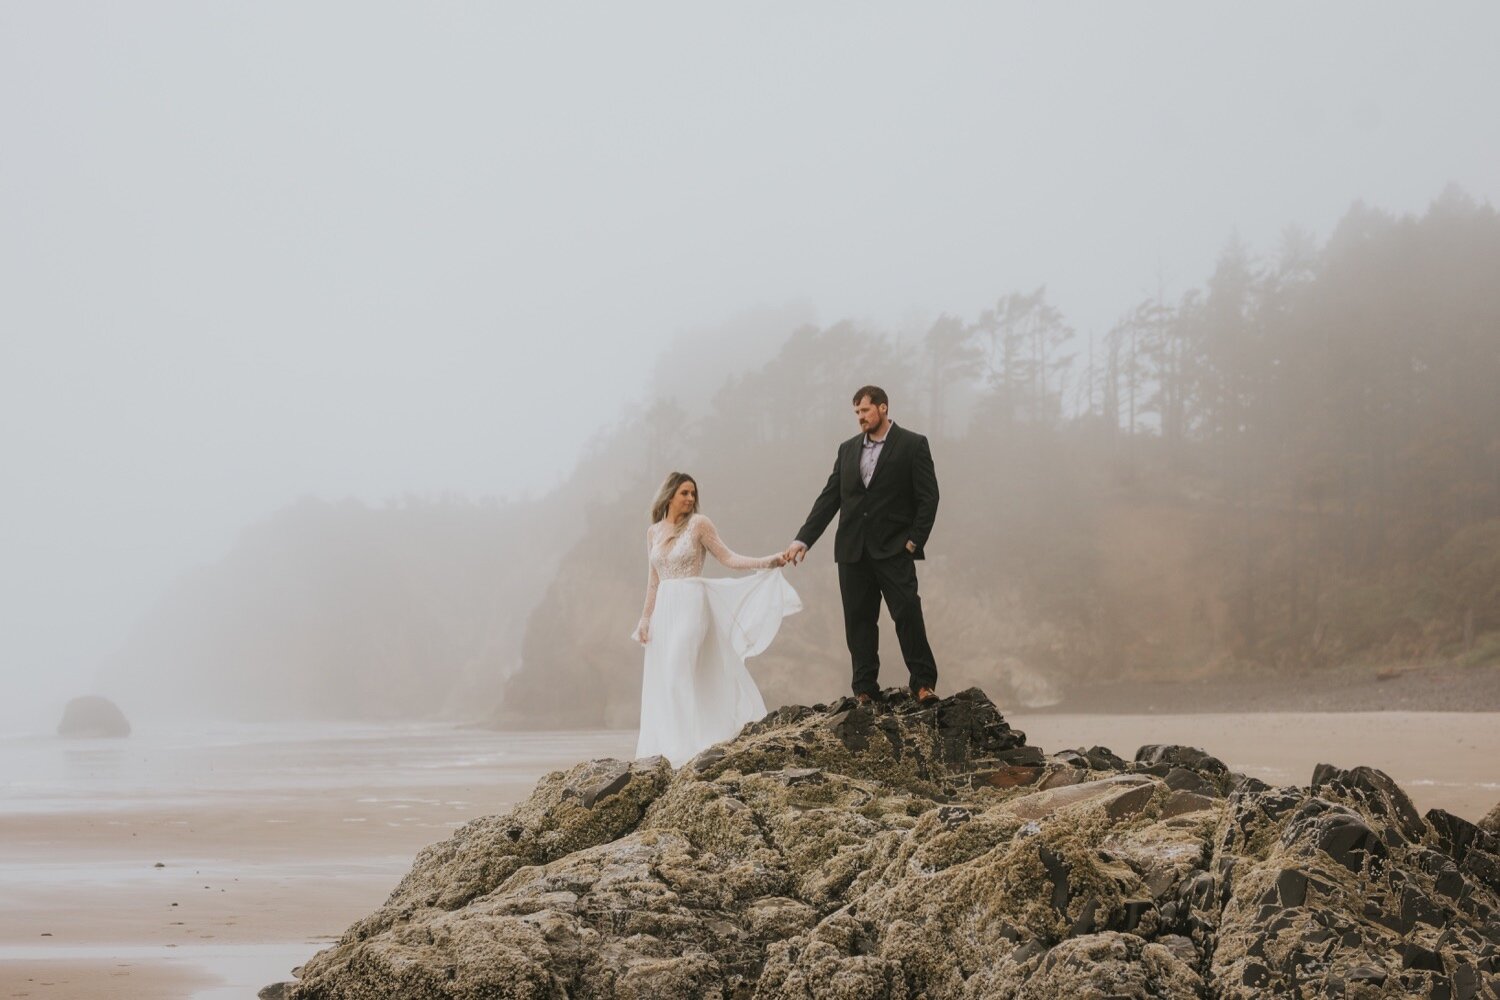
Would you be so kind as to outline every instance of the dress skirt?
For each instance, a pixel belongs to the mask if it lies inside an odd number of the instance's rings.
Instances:
[[[637,758],[661,754],[678,767],[707,747],[732,737],[747,723],[764,717],[766,706],[743,661],[765,650],[778,631],[783,618],[802,609],[801,599],[778,568],[743,577],[712,579],[697,577],[662,580],[650,622],[650,638],[645,648]]]

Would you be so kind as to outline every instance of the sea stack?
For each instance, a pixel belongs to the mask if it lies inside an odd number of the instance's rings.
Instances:
[[[75,698],[68,703],[56,731],[58,736],[72,738],[121,738],[130,735],[131,727],[121,710],[111,701],[103,696],[89,695]]]

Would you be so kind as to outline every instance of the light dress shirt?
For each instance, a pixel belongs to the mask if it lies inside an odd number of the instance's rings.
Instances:
[[[862,481],[867,488],[872,478],[881,452],[890,428],[888,427],[885,436],[879,439],[872,438],[867,434],[862,443],[862,449],[860,461],[860,470]],[[894,421],[890,425],[894,427]]]

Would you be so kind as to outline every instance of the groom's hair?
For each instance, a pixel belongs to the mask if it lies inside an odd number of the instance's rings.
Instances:
[[[874,406],[889,405],[888,397],[885,391],[878,386],[866,385],[857,390],[853,397],[852,404],[858,406],[867,396]]]

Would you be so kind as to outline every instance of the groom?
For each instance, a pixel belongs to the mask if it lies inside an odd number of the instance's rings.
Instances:
[[[879,694],[878,615],[882,596],[894,621],[899,644],[909,672],[911,689],[920,703],[935,702],[936,665],[925,631],[914,561],[924,558],[924,547],[934,524],[939,496],[933,460],[926,437],[896,426],[888,417],[888,395],[877,386],[864,386],[855,393],[853,403],[861,433],[840,445],[831,475],[785,555],[789,563],[798,564],[838,512],[840,517],[834,543],[848,644],[853,666],[853,691],[860,704],[869,704]]]

